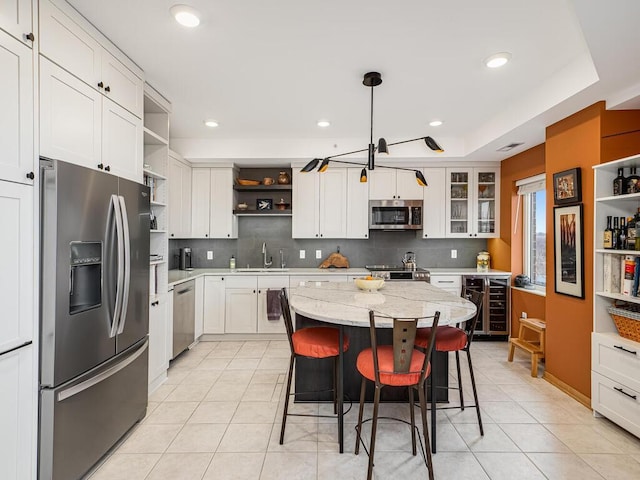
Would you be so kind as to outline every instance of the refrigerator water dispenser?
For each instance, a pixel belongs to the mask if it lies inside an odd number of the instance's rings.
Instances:
[[[101,306],[102,300],[102,242],[70,242],[70,273],[69,296],[69,313],[73,315],[82,312]]]

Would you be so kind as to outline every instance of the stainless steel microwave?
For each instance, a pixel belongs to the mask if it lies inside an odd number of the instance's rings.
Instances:
[[[369,228],[383,230],[417,230],[422,228],[422,218],[423,200],[369,200]]]

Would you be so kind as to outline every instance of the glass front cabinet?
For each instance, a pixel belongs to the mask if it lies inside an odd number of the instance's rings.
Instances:
[[[498,167],[477,167],[473,168],[456,167],[447,169],[446,180],[446,236],[458,238],[493,238],[499,236],[499,180],[500,172]]]

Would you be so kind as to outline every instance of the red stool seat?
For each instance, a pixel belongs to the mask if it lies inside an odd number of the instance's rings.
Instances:
[[[339,329],[328,327],[308,327],[295,331],[292,336],[293,347],[296,355],[315,358],[322,358],[335,357],[339,355]],[[347,335],[344,335],[343,352],[347,351],[349,347],[349,339]]]
[[[409,369],[409,373],[393,373],[394,368],[393,349],[392,345],[377,346],[378,356],[378,362],[380,374],[380,380],[381,384],[391,386],[405,386],[416,385],[420,379],[421,371],[424,361],[424,353],[414,350],[411,359],[411,363]],[[356,366],[361,375],[371,381],[375,381],[375,373],[372,348],[368,348],[360,352],[357,358]],[[428,365],[426,376],[430,374],[430,365]]]
[[[441,326],[443,327],[438,327],[435,345],[434,347],[436,351],[445,352],[454,352],[464,349],[467,343],[467,334],[465,331],[455,327],[447,326]],[[431,334],[431,328],[421,328],[417,330],[415,341],[415,346],[423,349],[427,347]]]

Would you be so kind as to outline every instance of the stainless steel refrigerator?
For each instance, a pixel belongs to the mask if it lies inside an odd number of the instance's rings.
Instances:
[[[108,174],[56,160],[41,159],[41,273],[40,356],[39,475],[40,480],[81,478],[146,413],[148,390],[148,316],[150,200],[148,187]]]

